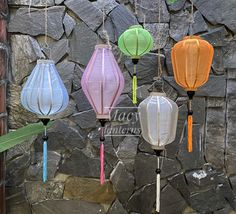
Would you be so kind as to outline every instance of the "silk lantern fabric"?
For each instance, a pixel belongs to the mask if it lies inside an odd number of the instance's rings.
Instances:
[[[152,49],[153,45],[153,38],[150,33],[146,30],[140,25],[135,25],[133,26],[132,26],[127,30],[120,36],[118,41],[118,45],[120,49],[125,55],[129,56],[133,59],[138,59],[142,56],[147,53]]]
[[[163,149],[165,145],[169,144],[174,141],[176,133],[177,122],[178,116],[178,108],[177,104],[173,101],[166,97],[165,93],[152,92],[149,97],[140,103],[139,107],[140,125],[141,123],[142,134],[143,138],[156,150]]]
[[[29,111],[36,114],[47,118],[51,115],[53,115],[63,111],[67,107],[69,100],[68,92],[67,91],[57,71],[53,60],[38,60],[36,65],[24,86],[21,95],[21,102],[24,107]]]
[[[195,91],[205,83],[208,81],[210,71],[214,52],[213,46],[206,41],[202,39],[198,36],[186,36],[183,40],[179,42],[173,47],[172,52],[172,61],[175,81],[183,88],[186,90],[189,97],[188,108],[188,151],[192,152],[193,148],[192,143],[192,130],[193,120],[192,101]]]
[[[116,61],[111,49],[109,45],[97,45],[93,54],[83,74],[81,82],[82,88],[84,92],[95,112],[98,119],[109,119],[109,114],[112,109],[115,105],[124,88],[124,78],[122,73]]]
[[[139,108],[139,115],[143,138],[149,143],[156,152],[158,156],[157,167],[158,167],[156,171],[157,175],[156,186],[156,210],[158,214],[160,211],[160,177],[161,169],[159,161],[160,150],[164,150],[165,145],[169,144],[174,141],[176,133],[177,124],[178,116],[178,107],[176,103],[166,97],[165,93],[152,92],[149,97],[140,103]]]
[[[173,47],[172,52],[172,61],[175,81],[183,88],[187,91],[195,91],[205,83],[208,81],[210,71],[214,52],[213,46],[206,41],[202,39],[198,36],[186,36],[183,40],[179,42]]]

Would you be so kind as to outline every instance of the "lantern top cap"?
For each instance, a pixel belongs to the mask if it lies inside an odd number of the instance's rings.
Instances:
[[[152,92],[151,91],[150,96],[161,96],[166,97],[166,93],[160,92]]]
[[[52,60],[39,59],[41,60],[37,60],[37,64],[54,64],[56,63]]]
[[[129,27],[129,29],[140,28],[144,29],[143,28],[141,25],[133,25]]]
[[[106,44],[98,44],[100,45],[96,45],[95,48],[96,49],[111,49],[111,46],[110,46]]]
[[[203,39],[199,36],[194,35],[192,36],[186,36],[182,39],[184,40],[191,39],[197,39],[199,40]]]

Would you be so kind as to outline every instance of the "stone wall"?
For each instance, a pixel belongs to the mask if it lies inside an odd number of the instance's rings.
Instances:
[[[155,180],[156,158],[154,152],[142,138],[134,136],[107,137],[105,146],[106,156],[106,178],[111,180],[103,186],[99,186],[99,153],[98,124],[95,119],[95,115],[82,92],[80,82],[82,73],[96,45],[104,40],[102,29],[102,0],[92,1],[84,0],[8,0],[11,15],[8,28],[11,44],[11,71],[8,101],[9,121],[9,129],[16,129],[24,125],[38,120],[35,116],[24,110],[20,104],[19,97],[23,84],[35,65],[37,59],[49,57],[53,59],[70,95],[70,104],[66,111],[56,116],[55,124],[49,131],[49,181],[45,184],[41,183],[42,165],[42,153],[41,136],[35,136],[29,141],[8,151],[7,156],[7,213],[14,214],[65,214],[69,213],[94,214],[102,213],[115,214],[150,214],[154,212],[155,202]],[[236,207],[236,145],[236,131],[236,94],[236,41],[234,36],[236,32],[236,0],[194,0],[194,20],[193,31],[209,41],[216,49],[210,78],[207,84],[199,89],[193,103],[194,113],[194,153],[186,153],[186,96],[184,91],[174,83],[170,56],[171,46],[189,32],[190,2],[186,0],[180,0],[170,5],[166,0],[161,0],[161,24],[158,23],[158,0],[137,0],[136,16],[133,0],[106,0],[105,10],[106,14],[105,25],[116,57],[125,77],[126,83],[124,92],[120,99],[120,107],[133,107],[131,99],[131,82],[132,64],[130,60],[119,53],[117,46],[117,40],[120,34],[131,25],[140,23],[153,34],[155,41],[153,53],[157,52],[157,31],[161,29],[161,49],[165,80],[165,92],[179,104],[178,130],[175,142],[167,146],[167,157],[163,161],[161,201],[161,214],[234,214]],[[141,58],[138,68],[138,101],[142,101],[148,95],[147,90],[157,73],[157,55],[149,54]],[[51,51],[45,47],[44,39],[45,7],[46,1],[48,6],[48,40]],[[125,127],[131,125],[119,122],[110,125]]]

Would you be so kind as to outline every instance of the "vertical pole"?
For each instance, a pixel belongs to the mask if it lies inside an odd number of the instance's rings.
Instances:
[[[0,135],[4,135],[7,131],[7,122],[6,101],[7,80],[8,65],[8,59],[9,55],[8,54],[7,33],[7,14],[8,16],[7,0],[0,0]],[[0,214],[6,214],[5,192],[5,174],[6,170],[5,169],[5,153],[0,153]]]

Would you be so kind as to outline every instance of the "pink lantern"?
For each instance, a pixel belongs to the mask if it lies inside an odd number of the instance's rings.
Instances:
[[[101,134],[100,138],[101,142],[100,153],[100,160],[101,162],[100,179],[102,185],[104,182],[104,145],[103,143],[105,139],[104,136],[104,129],[106,121],[110,119],[110,113],[112,109],[116,104],[118,99],[122,92],[124,87],[124,78],[120,69],[116,61],[111,49],[109,45],[97,45],[93,54],[83,74],[81,82],[82,88],[85,94],[93,108],[96,113],[97,118],[100,122],[102,127],[101,130]]]

